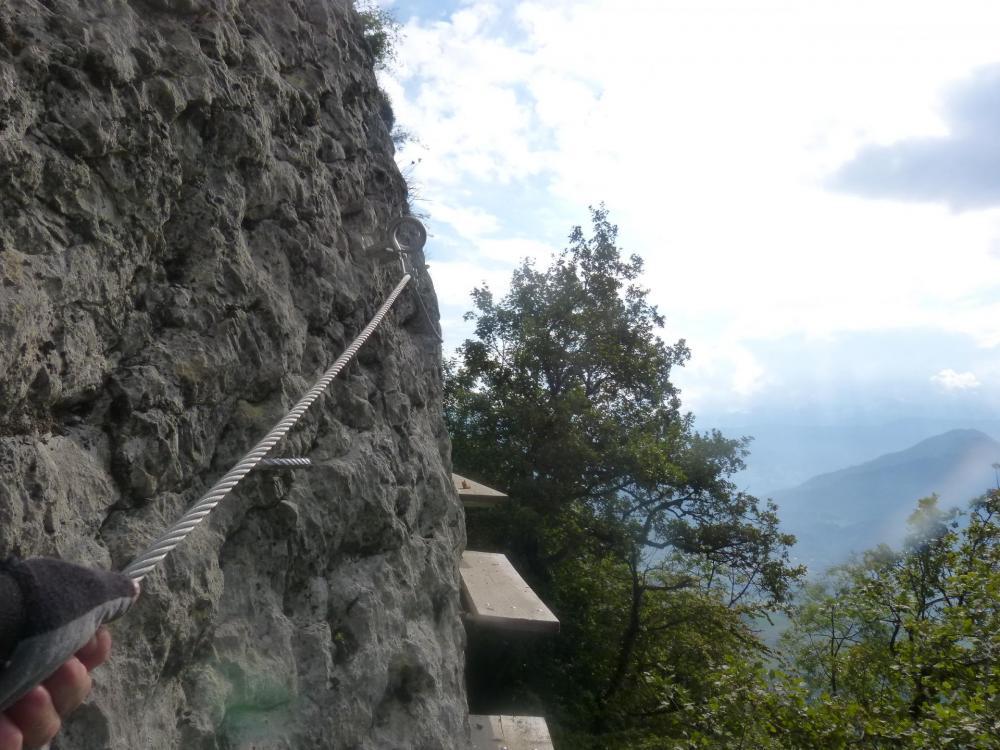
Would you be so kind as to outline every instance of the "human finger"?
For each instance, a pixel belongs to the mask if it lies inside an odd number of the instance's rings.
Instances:
[[[86,666],[78,659],[74,657],[65,662],[56,672],[43,683],[44,687],[48,690],[52,703],[59,716],[65,716],[80,705],[86,698],[92,687],[92,680]]]
[[[0,750],[22,750],[23,746],[23,737],[19,728],[4,714],[0,712]]]
[[[21,699],[6,711],[7,715],[20,730],[23,736],[23,745],[27,748],[38,747],[46,744],[55,736],[61,725],[61,720],[55,709],[48,691],[43,687],[37,686],[24,695]]]
[[[101,626],[98,630],[93,638],[82,648],[76,654],[76,658],[80,660],[87,669],[91,670],[102,664],[109,658],[112,642],[110,632],[107,627]]]

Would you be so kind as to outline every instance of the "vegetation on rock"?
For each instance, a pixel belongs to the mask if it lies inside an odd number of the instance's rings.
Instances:
[[[396,59],[396,46],[399,40],[401,26],[390,11],[371,2],[358,3],[356,9],[362,21],[362,37],[367,47],[374,59],[374,66],[376,70],[383,70]]]

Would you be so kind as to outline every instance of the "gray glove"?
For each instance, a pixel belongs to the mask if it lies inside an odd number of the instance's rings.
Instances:
[[[11,558],[0,562],[0,711],[7,709],[33,687],[49,677],[69,658],[93,637],[100,625],[124,614],[139,594],[138,584],[122,574],[102,571],[48,558],[21,560]]]

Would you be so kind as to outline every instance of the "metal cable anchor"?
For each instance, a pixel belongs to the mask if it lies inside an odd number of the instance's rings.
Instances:
[[[254,467],[256,470],[269,469],[281,469],[308,468],[312,466],[311,458],[301,457],[289,457],[287,458],[278,457],[274,458],[264,458]]]
[[[376,261],[388,261],[398,258],[402,273],[417,278],[418,274],[410,261],[409,255],[422,249],[426,243],[428,233],[422,222],[411,216],[402,216],[392,221],[382,237],[365,250],[375,257]],[[424,317],[438,342],[443,343],[443,337],[440,328],[434,321],[419,291],[414,286],[413,293]]]
[[[397,218],[390,223],[383,236],[372,245],[366,248],[366,252],[376,255],[381,254],[383,260],[391,260],[397,256],[421,250],[427,242],[427,232],[422,222],[411,216],[403,216]]]

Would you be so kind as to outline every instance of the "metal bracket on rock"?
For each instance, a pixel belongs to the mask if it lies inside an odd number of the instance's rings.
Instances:
[[[382,256],[381,260],[390,260],[398,257],[403,265],[403,271],[407,272],[404,256],[422,249],[427,241],[427,232],[425,227],[418,219],[408,216],[404,216],[396,219],[391,222],[384,235],[366,250],[369,254]]]
[[[392,221],[381,239],[365,250],[376,257],[376,260],[388,261],[398,258],[402,273],[416,277],[417,275],[410,262],[409,255],[423,248],[427,240],[427,232],[422,222],[411,216],[403,216]],[[433,320],[420,293],[414,288],[413,292],[418,304],[434,335],[438,341],[444,343],[440,330]]]
[[[280,469],[308,468],[312,466],[311,459],[307,458],[293,457],[285,458],[277,457],[275,458],[263,458],[254,468],[255,470]]]

